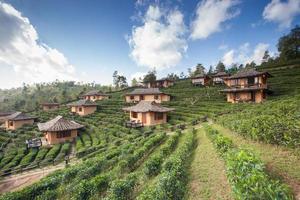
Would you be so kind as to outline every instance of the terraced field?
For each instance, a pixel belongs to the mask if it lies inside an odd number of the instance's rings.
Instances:
[[[0,199],[126,199],[156,199],[161,200],[172,199],[246,199],[279,199],[293,199],[300,198],[300,158],[299,154],[300,136],[300,102],[298,93],[300,88],[300,69],[298,65],[291,68],[285,67],[267,68],[274,77],[270,79],[270,85],[274,92],[274,96],[270,97],[268,102],[258,105],[249,103],[239,104],[229,104],[225,102],[225,96],[218,92],[223,86],[199,87],[193,87],[189,80],[178,81],[173,87],[162,90],[172,96],[172,101],[163,104],[176,109],[170,115],[168,124],[149,128],[133,129],[125,128],[123,122],[129,118],[121,109],[125,105],[123,95],[127,90],[111,93],[111,99],[98,102],[98,109],[96,113],[83,117],[70,114],[67,107],[54,112],[35,111],[32,115],[39,116],[39,120],[43,122],[59,114],[85,125],[85,129],[79,135],[74,144],[55,145],[50,149],[24,150],[24,140],[40,134],[35,127],[25,127],[15,132],[2,131],[0,138],[4,148],[0,164],[2,172],[11,167],[17,168],[30,163],[47,163],[63,159],[64,155],[75,152],[77,163],[66,168],[55,172],[30,186],[16,192],[4,194]]]

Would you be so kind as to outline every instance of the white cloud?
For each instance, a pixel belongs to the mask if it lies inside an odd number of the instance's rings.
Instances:
[[[173,10],[168,12],[161,9],[157,6],[149,6],[148,10],[143,18],[143,25],[135,27],[133,27],[131,36],[129,36],[128,42],[131,48],[130,57],[135,61],[137,65],[160,70],[175,66],[180,62],[183,56],[187,49],[187,44],[184,36],[186,29],[183,18],[183,14],[177,10]]]
[[[217,48],[220,50],[226,50],[228,47],[228,45],[222,44]]]
[[[293,20],[296,15],[300,14],[300,1],[298,0],[289,0],[285,1],[277,0],[272,0],[264,9],[263,13],[263,17],[265,20],[274,22],[278,23],[280,28],[288,28],[290,27]]]
[[[232,49],[228,51],[223,55],[222,62],[227,66],[229,66],[235,63],[247,64],[248,63],[252,62],[252,61],[259,65],[260,64],[261,64],[264,53],[269,48],[269,44],[261,43],[257,44],[253,51],[250,50],[250,45],[249,43],[245,43],[239,47],[238,50],[234,50]]]
[[[28,18],[25,17],[18,11],[10,5],[5,3],[0,2],[0,45],[0,67],[9,66],[13,68],[15,77],[10,77],[19,79],[13,83],[19,85],[23,82],[27,83],[52,81],[56,79],[63,80],[69,80],[74,79],[75,71],[74,67],[70,65],[66,57],[56,49],[54,49],[40,42],[37,32],[30,22]]]
[[[234,55],[235,51],[233,50],[229,50],[229,51],[225,53],[222,59],[222,61],[226,66],[230,66],[231,65],[235,62]]]
[[[222,27],[221,26],[224,22],[237,16],[240,12],[238,9],[234,9],[234,6],[238,4],[240,2],[236,0],[203,0],[202,2],[198,4],[196,12],[196,16],[194,20],[192,21],[191,26],[191,34],[190,36],[193,40],[198,39],[204,39],[206,38],[213,33],[221,31]]]

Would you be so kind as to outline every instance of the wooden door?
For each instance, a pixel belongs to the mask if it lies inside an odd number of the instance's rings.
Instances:
[[[147,123],[146,113],[142,113],[142,123],[145,124]]]

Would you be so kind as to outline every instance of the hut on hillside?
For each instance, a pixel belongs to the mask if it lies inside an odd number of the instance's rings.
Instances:
[[[130,116],[130,121],[126,123],[126,126],[134,126],[137,124],[141,124],[141,126],[150,126],[154,125],[163,124],[167,122],[167,113],[174,110],[175,109],[163,107],[162,105],[157,103],[153,101],[140,101],[139,103],[133,106],[125,108],[123,108],[124,111],[129,112]]]
[[[148,101],[155,101],[156,103],[160,103],[164,101],[170,101],[170,95],[168,95],[160,91],[159,88],[138,88],[140,89],[136,89],[129,93],[125,94],[125,99],[127,103],[133,103],[138,102],[143,100]]]
[[[200,74],[202,75],[197,75],[193,77],[191,77],[192,83],[194,86],[205,86],[209,84],[210,79],[211,78],[207,75]]]
[[[217,73],[212,75],[211,78],[212,76],[212,81],[214,85],[220,84],[224,84],[224,78],[227,78],[231,75],[226,73],[226,72],[219,72]]]
[[[249,68],[251,69],[243,69],[239,71],[235,74],[227,78],[224,78],[224,81],[228,88],[225,89],[220,92],[222,92],[226,93],[227,97],[227,102],[235,103],[242,102],[252,102],[259,103],[265,100],[266,98],[266,93],[268,90],[267,79],[272,76],[267,72],[261,72],[257,71],[253,68]]]
[[[174,81],[167,78],[163,78],[152,82],[143,82],[144,87],[151,88],[167,88],[174,85]]]
[[[90,91],[83,95],[82,97],[87,100],[94,101],[106,99],[110,98],[109,97],[109,95],[102,92],[101,91],[93,90],[94,91]]]
[[[48,111],[57,110],[60,106],[60,104],[59,103],[55,103],[45,102],[46,103],[41,103],[42,108],[44,111]]]
[[[97,104],[89,100],[84,100],[86,99],[82,100],[81,100],[67,104],[71,109],[71,112],[74,113],[79,114],[77,115],[83,116],[88,115],[94,113],[97,109]]]
[[[4,117],[2,117],[2,119],[5,123],[4,127],[8,130],[15,130],[21,127],[26,124],[33,125],[34,121],[36,118],[37,117],[28,116],[27,114],[20,112],[15,112],[11,114]]]
[[[78,129],[83,128],[84,126],[76,122],[65,119],[61,116],[57,116],[57,117],[47,122],[43,123],[38,123],[38,127],[40,131],[42,131],[47,142],[47,143],[51,145],[61,143],[68,141],[72,141],[76,138],[78,133]]]

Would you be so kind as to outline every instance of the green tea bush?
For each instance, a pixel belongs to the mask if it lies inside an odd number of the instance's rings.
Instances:
[[[137,175],[134,173],[132,173],[127,176],[127,177],[123,179],[119,179],[112,182],[109,189],[107,197],[104,199],[109,200],[123,200],[132,199],[131,194],[134,189],[137,179]]]
[[[163,166],[162,173],[158,177],[157,182],[152,186],[147,188],[142,194],[137,197],[138,200],[146,200],[150,199],[163,200],[182,200],[186,190],[186,169],[185,162],[191,153],[195,143],[195,134],[190,132],[191,133],[186,133],[183,139],[184,143],[180,144],[174,154],[172,154],[170,158],[169,157]]]
[[[253,200],[260,199],[293,199],[291,192],[286,185],[281,183],[278,181],[271,178],[265,171],[265,167],[263,163],[257,158],[257,156],[248,150],[239,149],[234,146],[232,140],[222,135],[218,131],[207,126],[205,128],[206,132],[213,143],[217,150],[223,157],[225,161],[226,165],[226,170],[228,179],[232,187],[236,199],[249,199]]]

